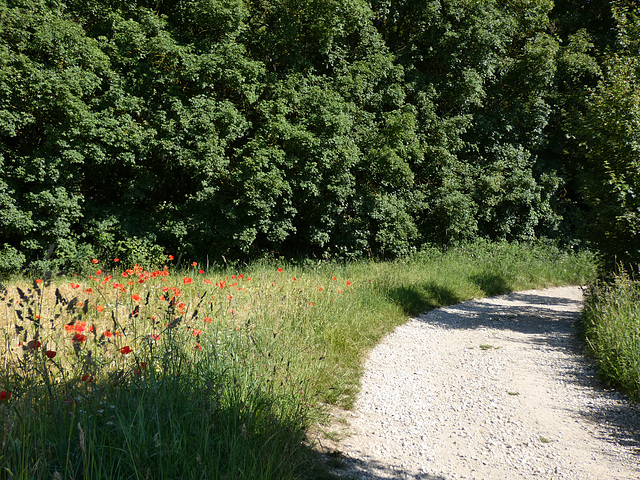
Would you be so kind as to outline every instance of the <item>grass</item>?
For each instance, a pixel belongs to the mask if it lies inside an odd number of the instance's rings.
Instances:
[[[608,281],[594,284],[588,293],[583,314],[581,318],[581,330],[585,338],[589,353],[597,360],[602,379],[607,383],[628,393],[633,400],[640,401],[640,282],[621,270]]]
[[[169,265],[153,271],[136,266],[124,271],[99,262],[89,277],[14,279],[0,297],[0,437],[0,479],[140,479],[145,478],[270,479],[327,478],[312,454],[307,435],[322,418],[327,404],[350,409],[357,394],[364,356],[381,338],[411,316],[442,305],[519,289],[591,282],[596,266],[591,255],[566,253],[545,245],[482,243],[443,251],[429,250],[405,259],[387,262],[367,261],[346,264],[262,261],[237,270],[201,271],[196,265],[180,270]]]

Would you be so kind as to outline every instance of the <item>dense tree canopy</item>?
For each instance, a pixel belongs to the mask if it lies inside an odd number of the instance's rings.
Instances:
[[[638,6],[633,2],[528,0],[521,2],[462,0],[272,0],[0,0],[0,273],[41,267],[80,268],[89,257],[116,258],[131,262],[154,262],[171,252],[202,260],[266,255],[397,256],[426,244],[448,244],[480,238],[527,240],[543,236],[586,239],[629,260],[640,260],[639,156]],[[586,233],[578,227],[588,222],[593,228]]]

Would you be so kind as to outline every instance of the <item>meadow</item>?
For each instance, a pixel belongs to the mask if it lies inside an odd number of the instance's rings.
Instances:
[[[177,264],[171,255],[160,267],[122,266],[117,259],[93,259],[89,274],[42,275],[35,279],[11,278],[0,290],[0,479],[263,479],[328,478],[312,449],[329,407],[351,408],[358,390],[364,357],[381,338],[410,317],[436,307],[469,299],[524,289],[594,282],[597,270],[595,257],[587,252],[565,252],[549,244],[479,243],[445,250],[429,249],[398,260],[343,263],[313,260],[295,262],[272,260],[208,270],[195,262]]]

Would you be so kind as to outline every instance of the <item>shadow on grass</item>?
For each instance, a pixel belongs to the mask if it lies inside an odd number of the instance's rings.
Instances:
[[[511,289],[509,285],[503,277],[494,274],[486,273],[472,276],[470,278],[487,296],[491,296],[503,294],[509,292]]]
[[[387,290],[387,295],[402,308],[404,313],[409,316],[414,316],[444,305],[449,305],[458,303],[462,300],[454,291],[434,282],[430,282],[421,286],[406,286],[394,288]]]

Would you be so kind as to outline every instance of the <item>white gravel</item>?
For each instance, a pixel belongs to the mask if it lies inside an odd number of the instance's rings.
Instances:
[[[356,479],[413,479],[436,480],[465,479],[573,479],[577,480],[640,479],[640,411],[617,392],[605,390],[597,380],[592,366],[581,356],[573,324],[582,306],[582,290],[578,287],[562,287],[543,290],[527,291],[465,303],[432,311],[410,321],[385,338],[371,353],[366,363],[361,391],[353,411],[347,413],[348,435],[336,445],[348,464],[340,470],[340,476]]]

